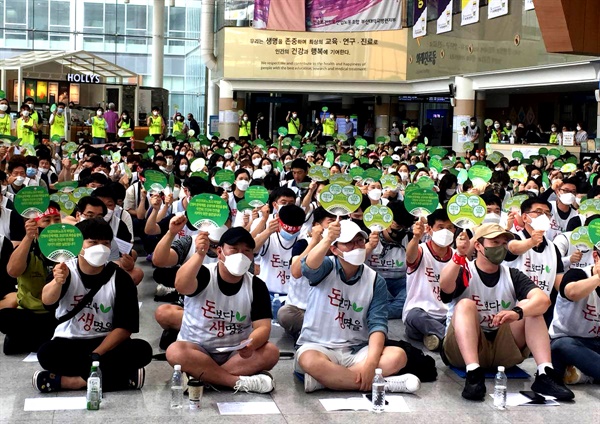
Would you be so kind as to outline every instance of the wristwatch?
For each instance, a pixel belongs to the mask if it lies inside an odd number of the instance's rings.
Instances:
[[[519,317],[518,320],[522,320],[523,318],[523,311],[521,307],[517,306],[513,308],[512,311],[517,313]]]

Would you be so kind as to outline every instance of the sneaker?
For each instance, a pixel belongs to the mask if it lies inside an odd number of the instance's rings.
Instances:
[[[169,346],[176,341],[179,333],[179,330],[173,329],[165,329],[162,333],[159,343],[160,350],[161,349],[166,351]]]
[[[37,371],[33,374],[32,381],[32,386],[42,393],[48,393],[58,391],[61,389],[61,376],[57,374],[51,373],[48,371],[43,370],[41,371]]]
[[[441,346],[441,340],[438,336],[433,334],[428,334],[430,335],[424,336],[423,341],[424,346],[430,351],[434,352],[439,350]]]
[[[477,369],[467,372],[465,386],[462,392],[462,397],[469,400],[484,400],[486,393],[485,378],[485,374],[482,368],[478,367]]]
[[[163,297],[175,291],[175,288],[167,287],[162,284],[157,284],[155,295],[155,296],[159,297]]]
[[[552,368],[545,367],[546,374],[541,374],[537,373],[534,382],[531,387],[531,390],[537,393],[554,397],[560,401],[565,401],[574,399],[574,393],[566,387],[561,376]]]
[[[137,370],[130,376],[128,383],[128,387],[133,390],[137,389],[141,389],[144,385],[145,379],[145,368],[141,368]]]
[[[573,385],[578,384],[592,384],[594,380],[593,378],[586,375],[581,372],[577,367],[573,366],[568,366],[565,371],[564,375],[563,380],[565,384]]]
[[[269,393],[274,390],[275,386],[273,378],[270,373],[265,372],[251,376],[240,376],[240,379],[235,383],[234,389],[236,393],[241,390],[246,392],[265,393]]]
[[[412,374],[402,374],[404,375],[385,377],[386,384],[386,388],[389,392],[398,393],[413,393],[420,389],[421,384],[420,379],[416,376]]]
[[[304,375],[304,388],[306,393],[310,393],[318,390],[322,390],[326,387],[320,383],[310,375],[306,372]]]

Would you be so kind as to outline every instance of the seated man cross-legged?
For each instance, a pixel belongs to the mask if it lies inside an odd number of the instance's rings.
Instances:
[[[298,342],[300,346],[296,355],[295,371],[304,375],[304,386],[306,393],[321,389],[370,391],[376,368],[381,368],[387,383],[387,389],[392,392],[414,392],[420,388],[420,380],[412,374],[396,376],[407,363],[406,353],[399,347],[385,347],[388,325],[388,292],[385,280],[371,269],[363,264],[366,258],[366,233],[355,223],[349,220],[337,221],[329,224],[328,230],[321,240],[302,261],[302,273],[308,280],[310,287],[303,325]],[[334,256],[326,256],[330,249]]]
[[[213,385],[225,386],[248,392],[269,393],[275,388],[272,376],[265,371],[273,368],[279,359],[279,349],[269,341],[272,313],[269,294],[265,282],[247,272],[253,260],[254,240],[249,232],[240,226],[227,230],[221,237],[217,250],[218,262],[207,265],[202,264],[210,246],[208,233],[200,232],[196,239],[196,252],[177,272],[175,286],[178,292],[185,295],[183,320],[177,341],[169,346],[166,353],[168,362],[172,365],[179,364],[188,375]],[[236,352],[219,352],[219,348],[235,346],[245,341],[251,341],[248,345]]]

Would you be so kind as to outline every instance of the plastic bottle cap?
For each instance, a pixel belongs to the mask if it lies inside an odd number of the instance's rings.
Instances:
[[[179,371],[181,371],[181,365],[175,365],[174,368],[174,370]]]
[[[99,367],[100,364],[99,361],[93,361],[92,364],[92,366],[97,367]]]
[[[505,371],[505,367],[503,366],[498,366],[498,372],[503,372]]]
[[[279,298],[279,294],[275,294],[274,297],[274,299],[278,299]]]
[[[382,374],[382,369],[378,368],[376,368],[375,373],[376,374]]]

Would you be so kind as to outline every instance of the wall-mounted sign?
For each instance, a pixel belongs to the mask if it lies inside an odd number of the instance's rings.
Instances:
[[[101,82],[100,77],[99,75],[91,74],[74,74],[71,73],[67,74],[67,81],[72,82],[79,83],[83,83],[98,84]]]

